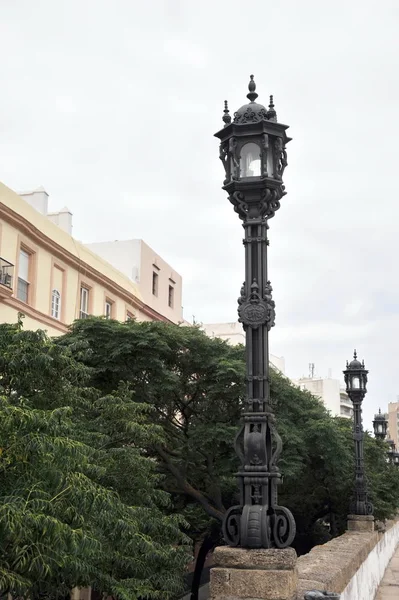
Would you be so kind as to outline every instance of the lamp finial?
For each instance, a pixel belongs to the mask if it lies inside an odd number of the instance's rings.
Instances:
[[[224,114],[222,118],[225,124],[225,127],[229,124],[231,123],[231,117],[229,113],[228,102],[226,99],[224,102]]]
[[[252,102],[254,102],[258,96],[258,95],[255,90],[256,90],[256,84],[254,80],[254,75],[250,75],[250,81],[248,85],[249,93],[247,94],[247,98]]]

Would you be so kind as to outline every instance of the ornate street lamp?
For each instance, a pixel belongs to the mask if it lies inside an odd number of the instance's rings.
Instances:
[[[246,334],[246,397],[241,426],[236,438],[235,449],[242,465],[238,474],[240,493],[240,504],[228,509],[222,526],[226,544],[248,548],[284,548],[290,545],[295,535],[295,522],[290,510],[277,504],[277,485],[282,480],[277,465],[282,449],[281,439],[276,430],[275,419],[270,397],[269,354],[268,334],[275,321],[275,304],[272,298],[272,290],[267,271],[268,221],[280,207],[280,200],[286,193],[282,178],[287,162],[286,145],[290,140],[286,133],[288,126],[278,123],[272,95],[268,109],[255,102],[257,96],[255,83],[251,74],[247,97],[250,101],[237,111],[232,120],[226,100],[223,119],[225,126],[215,136],[220,139],[220,157],[225,170],[224,190],[242,222],[245,233],[245,281],[240,292],[238,315]]]
[[[375,414],[373,424],[374,434],[377,439],[385,440],[387,433],[388,426],[388,422],[385,415],[381,414],[381,410],[380,408],[378,414]]]
[[[362,424],[362,402],[367,391],[367,378],[368,372],[365,368],[364,361],[361,364],[357,359],[356,349],[353,360],[348,364],[344,372],[346,386],[346,390],[353,404],[354,413],[353,437],[355,444],[355,479],[354,498],[350,508],[351,515],[373,515],[373,506],[368,500],[364,468],[363,441],[364,436]]]
[[[393,457],[393,463],[395,466],[399,466],[399,452],[395,451],[393,453],[392,459]]]

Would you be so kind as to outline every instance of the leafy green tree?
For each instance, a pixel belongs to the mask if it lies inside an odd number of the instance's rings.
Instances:
[[[31,598],[65,598],[74,586],[91,586],[101,592],[122,600],[172,598],[178,593],[187,558],[184,536],[180,533],[181,518],[170,514],[170,498],[161,488],[155,462],[142,451],[144,447],[163,443],[162,430],[149,420],[151,405],[136,403],[126,385],[121,384],[110,394],[103,396],[99,391],[87,388],[91,371],[82,363],[75,360],[71,349],[57,345],[42,332],[24,331],[20,322],[16,325],[0,325],[0,587],[2,594],[22,595]]]
[[[210,528],[212,522],[221,520],[227,507],[237,502],[237,487],[234,475],[238,466],[233,446],[244,398],[245,363],[243,346],[233,347],[218,339],[210,339],[196,327],[183,327],[160,323],[120,322],[92,318],[75,323],[70,333],[57,341],[60,345],[69,347],[82,363],[91,369],[91,385],[105,394],[111,393],[123,382],[133,391],[135,401],[155,407],[152,421],[163,429],[163,442],[148,446],[148,452],[156,458],[164,475],[164,488],[173,494],[175,504],[191,524],[190,535],[194,538]],[[324,537],[337,534],[344,529],[352,489],[354,458],[351,423],[343,419],[331,417],[321,402],[309,393],[294,386],[281,374],[271,372],[271,394],[284,447],[280,465],[285,480],[279,491],[280,501],[293,511],[298,526],[297,547],[301,553]],[[386,462],[384,446],[368,437],[366,441],[367,472],[370,476],[370,493],[379,518],[392,515],[398,506],[399,476]],[[330,523],[330,532],[326,530],[325,523]]]

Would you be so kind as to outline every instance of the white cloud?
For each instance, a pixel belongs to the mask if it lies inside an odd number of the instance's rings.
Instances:
[[[163,50],[165,54],[176,62],[186,66],[203,69],[208,65],[208,58],[206,50],[202,47],[184,39],[179,39],[174,38],[165,40],[163,47]]]

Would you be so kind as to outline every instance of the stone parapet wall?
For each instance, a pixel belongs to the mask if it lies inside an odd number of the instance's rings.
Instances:
[[[303,600],[305,592],[313,589],[336,592],[341,594],[341,600],[359,600],[372,598],[383,576],[385,569],[399,542],[399,519],[385,523],[386,532],[364,532],[348,531],[340,537],[335,538],[323,545],[314,547],[309,553],[298,558],[297,565],[299,580],[295,600]]]

